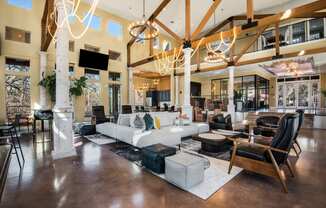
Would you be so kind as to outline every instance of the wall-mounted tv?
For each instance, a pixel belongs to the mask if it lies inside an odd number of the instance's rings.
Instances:
[[[90,51],[82,49],[80,49],[79,64],[80,67],[90,68],[103,70],[107,70],[108,67],[109,55]]]

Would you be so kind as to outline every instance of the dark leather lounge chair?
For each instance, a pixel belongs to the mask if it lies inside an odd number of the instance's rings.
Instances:
[[[254,129],[254,134],[269,137],[273,137],[275,134],[276,128],[278,127],[278,123],[280,119],[278,116],[267,115],[265,116],[260,116],[260,117],[256,119],[256,126]]]
[[[254,143],[250,143],[246,141],[235,139],[231,154],[232,154],[229,169],[229,174],[231,170],[233,165],[243,168],[250,171],[269,176],[279,179],[282,185],[285,192],[288,191],[285,179],[281,173],[281,169],[285,164],[289,169],[294,178],[294,173],[291,165],[288,159],[288,155],[291,148],[293,144],[298,128],[299,118],[299,114],[285,114],[281,119],[279,123],[279,127],[270,145],[265,145]]]
[[[264,127],[257,127],[262,129],[256,130],[258,129],[254,129],[254,134],[259,134],[265,137],[270,137],[268,138],[257,138],[255,141],[258,143],[268,145],[271,143],[272,139],[272,138],[275,134],[276,131],[278,127],[278,122],[276,125],[276,115],[274,119],[275,120],[270,119],[267,121],[272,122],[274,123],[267,127],[266,123]],[[302,150],[300,145],[297,140],[298,135],[302,125],[304,117],[304,110],[300,109],[299,109],[295,112],[299,114],[299,120],[298,129],[296,133],[292,147],[292,148],[295,152],[298,158],[302,151]],[[299,150],[296,149],[298,148]]]
[[[230,114],[225,117],[224,118],[223,114],[218,114],[213,117],[211,122],[209,122],[209,126],[211,130],[221,129],[228,130],[232,130],[232,123],[231,116]]]
[[[105,122],[109,122],[109,120],[110,119],[106,118],[104,108],[104,106],[93,106],[92,108],[92,112],[94,119],[95,117],[96,124],[105,123]]]

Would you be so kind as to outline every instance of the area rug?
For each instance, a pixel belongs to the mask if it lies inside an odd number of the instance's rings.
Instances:
[[[184,190],[191,193],[196,196],[202,199],[206,200],[221,188],[227,183],[232,180],[235,176],[239,174],[242,170],[241,168],[234,166],[233,167],[231,172],[229,175],[228,172],[229,162],[220,159],[212,158],[214,157],[203,156],[206,157],[210,162],[210,166],[209,168],[205,170],[204,179],[204,181],[198,185],[195,186],[189,189],[182,189]],[[165,180],[165,176],[164,174],[160,174],[152,173]]]
[[[183,189],[186,191],[202,199],[206,200],[242,171],[242,169],[234,166],[230,174],[227,173],[229,165],[228,161],[230,157],[229,151],[223,152],[216,154],[208,154],[200,152],[201,143],[189,138],[182,141],[181,148],[182,149],[178,151],[189,152],[193,154],[198,154],[208,159],[210,163],[210,167],[205,170],[204,181],[200,184],[189,189]],[[128,144],[122,142],[118,142],[113,139],[100,134],[95,134],[97,135],[84,136],[89,140],[99,145],[103,145],[116,154],[132,162],[144,170],[149,172],[154,175],[155,175],[168,182],[165,178],[165,174],[158,174],[151,171],[142,166],[141,161],[141,151],[138,149]]]
[[[99,145],[103,145],[113,143],[117,142],[116,141],[116,140],[101,134],[96,134],[92,135],[87,135],[83,137],[94,143]]]

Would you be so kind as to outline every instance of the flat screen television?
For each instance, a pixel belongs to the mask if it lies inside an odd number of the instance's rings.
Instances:
[[[90,51],[82,49],[80,49],[79,64],[80,67],[90,68],[103,70],[107,70],[108,66],[109,59],[109,55]]]

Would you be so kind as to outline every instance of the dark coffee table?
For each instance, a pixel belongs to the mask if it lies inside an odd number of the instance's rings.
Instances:
[[[220,134],[212,133],[204,133],[193,137],[193,140],[200,141],[201,143],[201,150],[205,152],[213,153],[217,153],[228,150],[232,144],[232,141],[230,140],[226,137]]]

